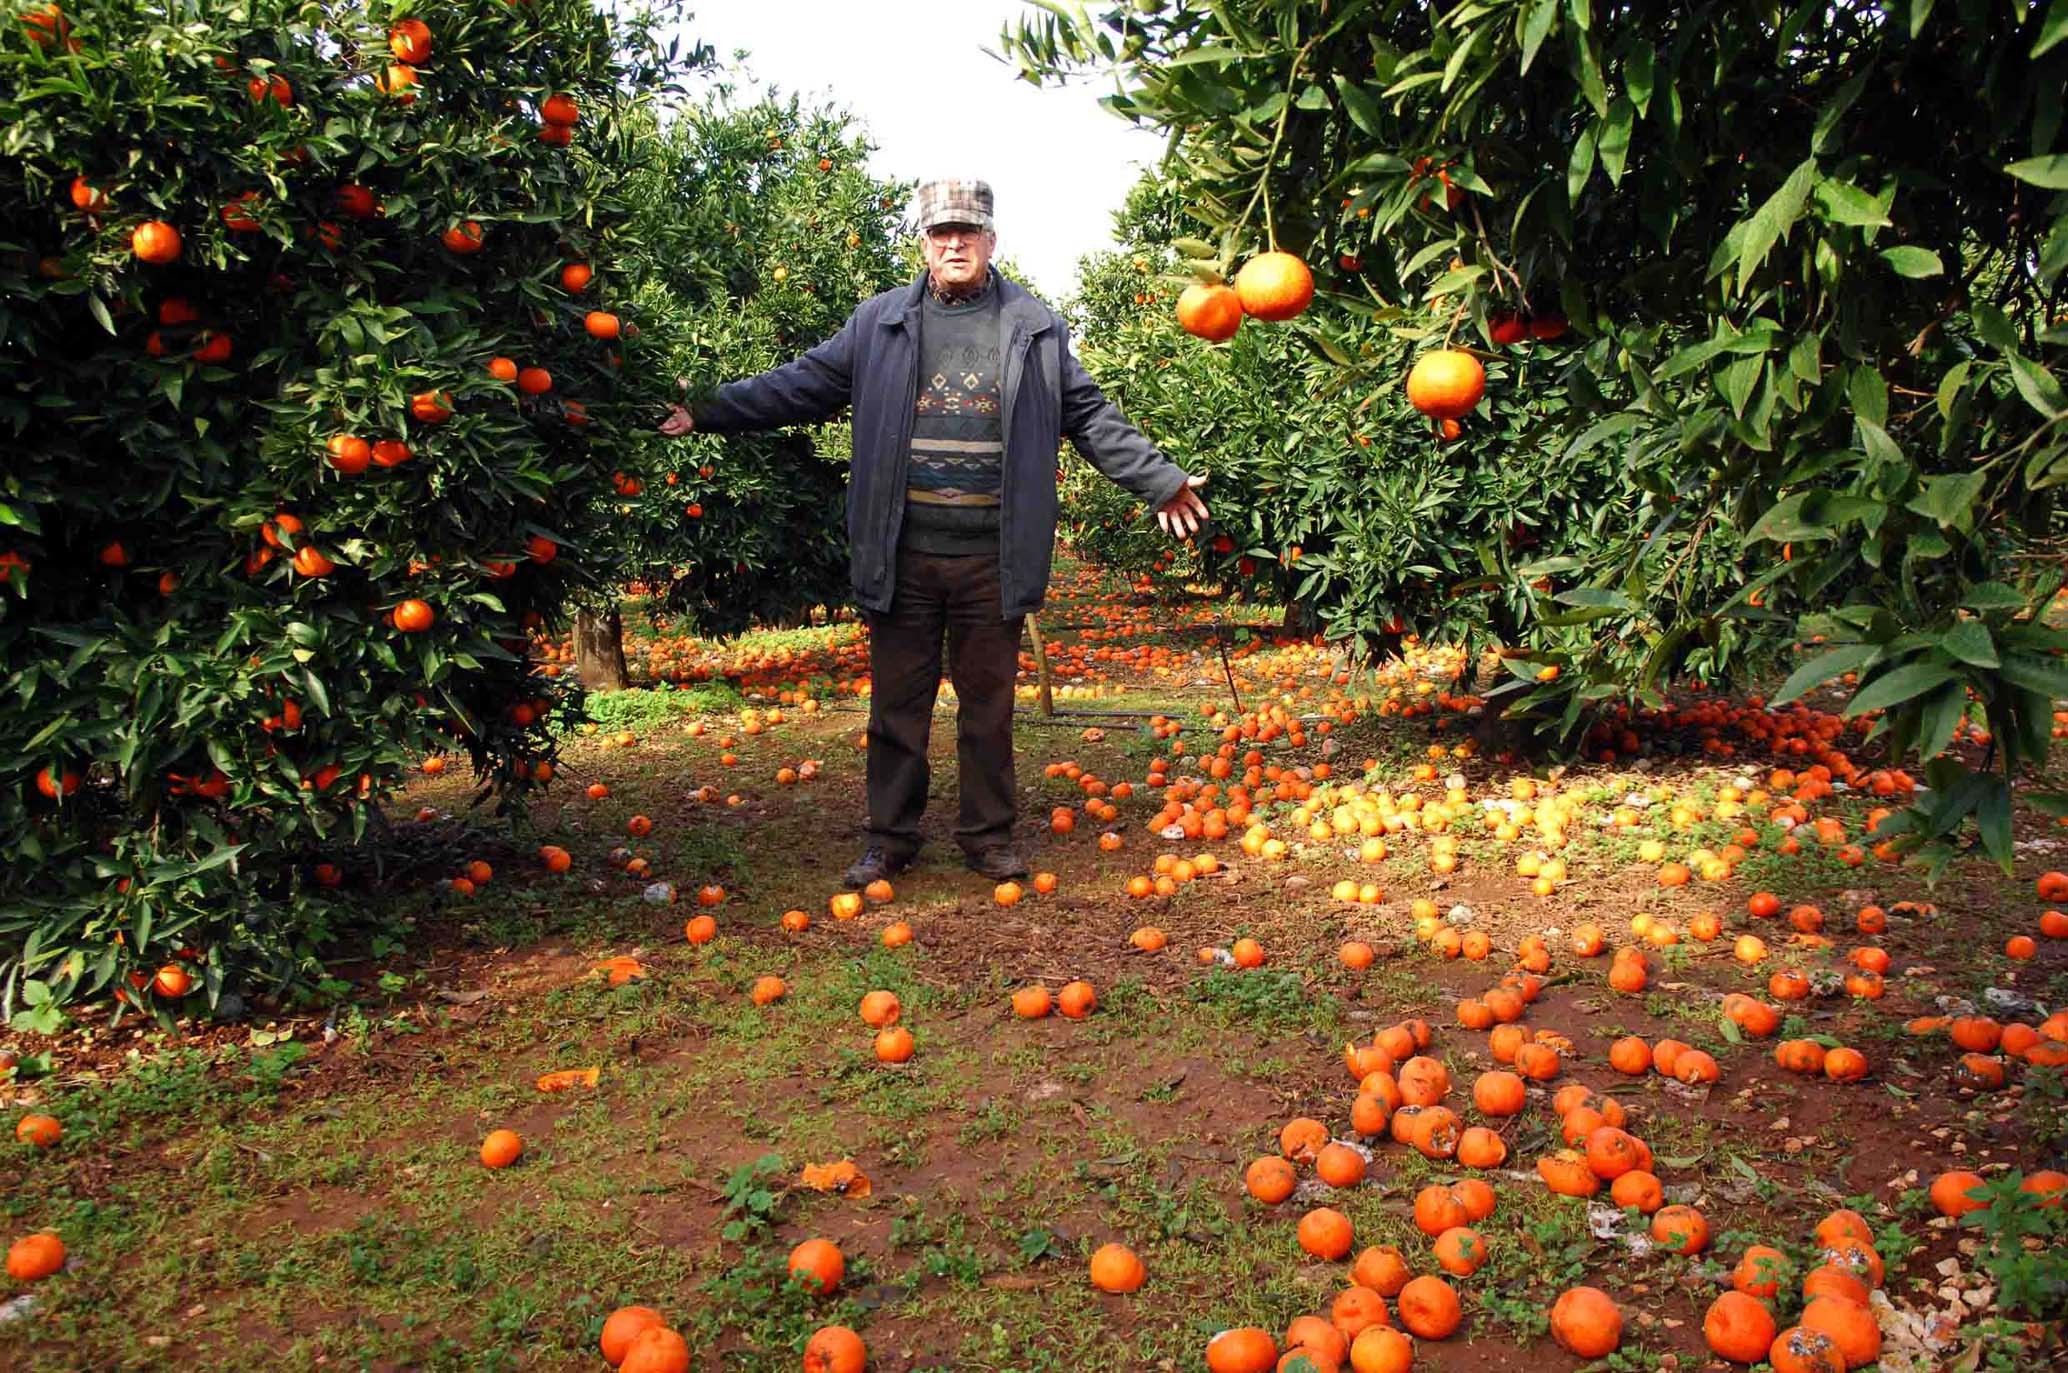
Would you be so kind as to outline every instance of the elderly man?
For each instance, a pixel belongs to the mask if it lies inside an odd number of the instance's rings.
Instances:
[[[868,731],[866,848],[844,877],[850,887],[896,875],[916,858],[930,775],[926,757],[946,635],[948,672],[957,692],[961,814],[954,834],[971,868],[996,881],[1026,873],[1011,839],[1017,814],[1012,741],[1013,692],[1023,618],[1041,607],[1049,579],[1057,510],[1055,458],[1065,435],[1100,472],[1151,505],[1166,533],[1187,539],[1201,528],[1208,512],[1196,489],[1205,483],[1175,466],[1119,414],[1071,354],[1064,321],[990,265],[996,246],[991,188],[979,180],[941,180],[921,185],[915,203],[927,270],[911,284],[864,301],[836,335],[790,364],[723,386],[692,410],[676,405],[659,429],[668,436],[749,431],[824,420],[852,406],[852,459],[847,504],[851,589],[870,629],[871,703]]]

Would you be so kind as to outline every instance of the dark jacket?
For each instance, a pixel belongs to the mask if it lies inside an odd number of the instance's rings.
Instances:
[[[879,294],[861,304],[836,335],[791,363],[723,386],[693,410],[696,431],[721,434],[826,420],[852,405],[852,458],[847,504],[851,581],[856,602],[866,611],[888,612],[895,593],[896,553],[905,506],[906,472],[918,382],[918,325],[926,285],[924,273],[910,285]],[[1188,477],[1118,413],[1072,354],[1065,322],[1020,286],[995,273],[1002,338],[1001,414],[1005,448],[1000,510],[1001,616],[1011,619],[1040,609],[1049,580],[1057,513],[1056,459],[1064,436],[1102,473],[1156,509],[1179,493]]]

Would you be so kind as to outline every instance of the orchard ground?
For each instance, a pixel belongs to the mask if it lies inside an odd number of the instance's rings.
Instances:
[[[2036,879],[2068,858],[2052,821],[2020,813],[2016,878],[1971,863],[1934,887],[1868,853],[1871,786],[1810,800],[1793,844],[1773,769],[1803,770],[1733,731],[1734,702],[1680,697],[1725,722],[1707,753],[1697,724],[1638,729],[1643,756],[1552,772],[1474,745],[1440,652],[1381,677],[1337,683],[1327,649],[1266,643],[1262,619],[1216,600],[1160,605],[1073,571],[1045,617],[1068,709],[1162,711],[1181,733],[1136,716],[1042,720],[1029,709],[1018,732],[1027,849],[1057,887],[1007,905],[955,860],[952,703],[937,717],[927,859],[851,920],[829,911],[862,814],[861,699],[821,679],[806,706],[742,696],[859,670],[862,632],[846,623],[703,646],[634,631],[634,669],[713,680],[601,699],[520,838],[471,813],[459,766],[415,784],[369,847],[337,854],[344,896],[369,922],[313,998],[171,1038],[135,1021],[11,1045],[42,1073],[13,1086],[5,1124],[33,1108],[63,1122],[55,1148],[0,1144],[0,1206],[9,1236],[54,1227],[71,1257],[0,1325],[7,1367],[600,1368],[599,1326],[621,1304],[653,1305],[689,1337],[697,1368],[792,1369],[810,1332],[838,1321],[866,1337],[872,1369],[1076,1370],[1095,1358],[1195,1370],[1216,1330],[1328,1312],[1352,1268],[1303,1252],[1294,1227],[1316,1205],[1348,1216],[1355,1247],[1396,1244],[1416,1273],[1438,1271],[1410,1212],[1420,1187],[1474,1172],[1377,1135],[1363,1182],[1332,1189],[1303,1164],[1295,1197],[1271,1207],[1245,1193],[1244,1170],[1299,1116],[1353,1139],[1345,1048],[1412,1017],[1427,1020],[1462,1123],[1492,1125],[1507,1143],[1479,1272],[1453,1278],[1466,1318],[1450,1339],[1415,1341],[1416,1369],[1582,1367],[1546,1335],[1552,1301],[1578,1282],[1606,1289],[1626,1316],[1615,1368],[1703,1368],[1702,1316],[1749,1243],[1809,1256],[1818,1220],[1843,1205],[1867,1217],[1880,1261],[1884,1367],[2040,1367],[2060,1351],[2060,1259],[1935,1215],[1924,1189],[1952,1167],[2013,1176],[2058,1166],[2068,1127],[2061,1071],[2003,1056],[2004,1087],[1979,1087],[1944,1032],[1912,1033],[1906,1022],[1963,1009],[2036,1025],[2068,1001],[2068,941],[2041,935]],[[1155,757],[1176,783],[1222,742],[1201,711],[1233,708],[1212,636],[1188,617],[1249,617],[1258,637],[1231,645],[1245,705],[1313,716],[1332,697],[1368,697],[1353,721],[1235,742],[1232,784],[1252,747],[1272,769],[1329,765],[1334,777],[1250,787],[1283,857],[1252,840],[1159,837]],[[1562,1145],[1549,1095],[1576,1081],[1618,1100],[1651,1150],[1668,1201],[1695,1205],[1712,1236],[1696,1257],[1649,1249],[1640,1217],[1548,1191],[1534,1163]],[[1492,1046],[1457,1013],[1511,970],[1527,937],[1543,935],[1551,963],[1524,1023],[1570,1043],[1518,1115],[1486,1120],[1470,1103]],[[1359,783],[1434,808],[1461,775],[1453,871],[1426,826],[1393,828],[1374,862],[1319,809],[1325,840],[1260,793]],[[1613,1071],[1608,1048],[1624,1035],[1683,1041],[1720,1065],[1706,1085]],[[1635,917],[1663,924],[1642,992],[1611,991],[1608,960],[1571,951],[1576,926],[1636,945]],[[1781,1003],[1780,1033],[1759,1040],[1719,1013],[1726,992],[1765,999],[1777,969],[1810,973],[1813,995]],[[1774,1044],[1810,1036],[1866,1054],[1865,1080],[1837,1083],[1777,1067]],[[903,1065],[879,1063],[856,1006],[876,989],[896,992],[917,1050]],[[836,1241],[848,1263],[838,1292],[816,1297],[785,1281],[790,1248],[812,1235]],[[1082,978],[1098,991],[1088,1018],[1017,1019],[1010,994]],[[1133,1247],[1149,1276],[1134,1295],[1101,1294],[1086,1278],[1089,1252],[1110,1240]],[[1662,865],[1737,844],[1729,876],[1662,887]],[[1129,897],[1127,883],[1207,852],[1219,861],[1166,895]],[[848,1159],[868,1181],[867,1196],[805,1187],[803,1170]],[[1887,950],[1884,996],[1846,994],[1860,946]],[[1501,802],[1565,834],[1554,852],[1525,818],[1507,840],[1481,818]],[[476,1155],[494,1128],[522,1135],[522,1159],[493,1172]],[[1821,930],[1747,910],[1758,891],[1821,915]],[[1567,870],[1539,895],[1517,860],[1543,850]],[[541,1093],[541,1074],[595,1067],[596,1086]],[[1484,961],[1439,951],[1478,932],[1492,944]],[[1333,899],[1343,880],[1384,888],[1376,903]],[[477,860],[493,871],[469,896],[448,884]],[[1230,966],[1237,938],[1262,945],[1261,967]],[[1865,906],[1889,910],[1885,933],[1856,931]],[[787,993],[756,1006],[749,988],[772,974]],[[1733,953],[1748,932],[1770,949],[1753,965]],[[689,943],[684,922],[704,913],[716,937]],[[1370,967],[1345,966],[1346,940],[1371,946]],[[1130,942],[1143,925],[1168,935],[1158,953]],[[548,873],[538,847],[565,848],[569,870]],[[2036,957],[2005,955],[2017,934],[2037,936]],[[1133,794],[1088,796],[1087,774]]]

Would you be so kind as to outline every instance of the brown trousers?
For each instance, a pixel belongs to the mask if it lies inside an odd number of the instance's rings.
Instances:
[[[996,555],[940,556],[901,548],[898,553],[894,600],[888,613],[869,615],[872,688],[867,750],[868,839],[897,861],[908,861],[917,853],[930,780],[927,752],[946,639],[948,673],[958,696],[957,727],[960,804],[955,840],[969,854],[1009,842],[1017,813],[1012,734],[1013,697],[1022,619],[1002,619],[999,563]]]

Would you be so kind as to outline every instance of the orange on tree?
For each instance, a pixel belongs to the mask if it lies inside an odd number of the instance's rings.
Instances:
[[[1251,257],[1236,274],[1234,288],[1244,313],[1257,319],[1276,322],[1291,319],[1304,312],[1312,302],[1315,288],[1311,270],[1296,254],[1274,250]]]
[[[1194,282],[1180,293],[1175,309],[1177,321],[1184,330],[1198,337],[1217,342],[1233,337],[1238,330],[1244,317],[1242,302],[1235,290],[1227,285]]]
[[[429,604],[419,599],[411,598],[398,603],[390,613],[390,619],[395,628],[405,633],[420,633],[431,628],[436,618],[435,612]]]
[[[389,48],[395,59],[400,63],[419,64],[429,60],[434,48],[432,33],[428,25],[421,19],[407,18],[397,22],[389,31]]]
[[[1419,411],[1436,419],[1460,419],[1471,413],[1485,395],[1486,381],[1484,366],[1470,353],[1454,349],[1439,349],[1426,352],[1417,358],[1409,373],[1406,390],[1410,404]]]
[[[446,229],[441,236],[441,241],[448,250],[457,254],[465,255],[479,252],[483,245],[483,229],[479,221],[467,220]]]
[[[182,238],[176,227],[164,221],[150,220],[138,225],[131,235],[130,243],[132,254],[141,261],[155,265],[168,264],[179,260],[182,252]]]
[[[269,0],[175,36],[148,73],[118,52],[144,32],[106,6],[76,36],[108,45],[101,89],[53,90],[15,129],[37,147],[37,190],[0,193],[35,252],[9,294],[10,338],[40,358],[39,392],[91,412],[68,426],[31,424],[15,435],[8,502],[22,519],[0,545],[0,578],[18,557],[35,568],[34,596],[8,599],[7,678],[38,670],[45,631],[108,645],[105,681],[73,681],[0,720],[6,752],[58,720],[101,721],[92,759],[100,803],[91,824],[71,806],[0,822],[0,902],[13,907],[24,862],[20,837],[39,832],[53,1004],[66,1007],[92,992],[103,949],[115,949],[118,1020],[141,1009],[179,1013],[199,999],[200,967],[180,947],[207,946],[210,995],[263,996],[290,966],[311,972],[327,954],[333,888],[287,877],[319,846],[339,843],[427,755],[466,760],[502,804],[551,781],[555,682],[526,642],[562,611],[564,582],[523,571],[484,590],[482,566],[544,524],[584,574],[616,511],[590,495],[612,468],[622,419],[612,402],[670,380],[594,368],[564,387],[590,403],[586,435],[520,418],[480,371],[492,351],[574,376],[597,350],[562,318],[537,318],[530,295],[575,259],[643,274],[623,233],[644,210],[600,200],[550,147],[489,145],[493,110],[540,96],[535,45],[560,46],[565,16],[465,25],[465,101],[376,97],[455,88],[431,75],[458,58],[436,10],[319,15]],[[122,645],[145,622],[187,627],[179,651],[220,690],[173,715],[113,710],[112,684],[142,667]],[[608,44],[571,49],[553,64],[554,91],[578,109],[620,105],[632,70],[679,69],[659,36],[627,22]],[[136,925],[136,898],[91,869],[99,843],[125,844],[141,870],[196,863],[227,842],[243,845],[237,864],[204,868],[193,881],[191,921]],[[348,327],[372,278],[392,300],[466,297],[406,348]],[[252,729],[288,661],[330,698],[300,729]],[[313,532],[273,548],[251,537],[284,492]],[[249,627],[250,644],[215,647],[191,631],[205,605]],[[23,15],[15,33],[47,32],[57,59],[74,32],[53,5]],[[689,235],[721,274],[747,255],[714,226]],[[113,469],[98,454],[139,423],[163,435]],[[103,297],[113,320],[103,343],[52,351],[93,319]],[[107,267],[104,296],[80,295],[68,274],[91,260]],[[62,726],[17,781],[72,750],[77,729]],[[444,149],[435,160],[367,156],[403,142]],[[76,570],[63,568],[41,526],[84,549]],[[90,958],[69,962],[63,928],[89,932]],[[264,395],[235,372],[247,359],[267,359]],[[683,305],[664,294],[641,306],[674,323]],[[432,498],[449,518],[434,527],[421,517]],[[235,477],[207,454],[236,453]],[[433,499],[428,484],[469,473]],[[27,784],[14,804],[41,805]]]

